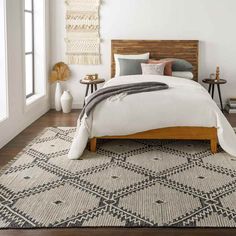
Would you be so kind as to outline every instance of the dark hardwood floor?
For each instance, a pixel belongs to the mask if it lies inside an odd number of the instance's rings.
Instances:
[[[69,114],[64,114],[60,112],[57,112],[53,110],[50,110],[50,111],[40,118],[35,122],[27,128],[15,138],[4,147],[0,150],[0,167],[5,165],[6,164],[15,156],[33,139],[44,129],[47,127],[75,127],[79,116],[80,111],[78,110],[74,110]]]
[[[226,113],[224,113],[226,117],[230,123],[233,127],[236,127],[236,114],[229,114],[225,112]]]
[[[236,236],[236,229],[172,229],[168,228],[164,229],[152,229],[142,228],[138,229],[138,228],[133,229],[127,228],[106,228],[108,229],[102,228],[86,228],[82,229],[55,229],[49,230],[51,229],[45,230],[18,230],[0,231],[0,236]]]
[[[127,235],[134,236],[152,236],[156,235],[159,236],[197,236],[201,235],[206,236],[236,236],[236,229],[191,229],[172,229],[168,228],[164,229],[147,229],[143,228],[141,229],[107,228],[95,228],[93,229],[66,229],[22,230],[0,230],[0,236],[45,236],[106,236],[110,235],[115,236],[123,236]],[[41,132],[44,128],[53,126],[56,127],[72,127],[76,126],[77,121],[79,114],[80,110],[75,110],[68,114],[59,113],[51,110],[31,125],[15,138],[4,147],[0,151],[0,168],[6,164],[11,160],[34,138]],[[233,127],[236,127],[236,115],[225,114],[227,118]]]

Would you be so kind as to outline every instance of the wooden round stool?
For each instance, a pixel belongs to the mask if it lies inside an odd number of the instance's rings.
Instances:
[[[105,79],[99,79],[91,81],[89,80],[82,80],[84,79],[80,80],[80,83],[86,85],[87,85],[85,96],[85,98],[86,98],[89,92],[89,87],[92,94],[94,92],[97,91],[97,85],[105,82]],[[84,106],[85,104],[85,99],[84,101]]]
[[[221,93],[220,85],[226,84],[227,82],[227,81],[223,79],[217,80],[209,79],[205,79],[204,78],[203,83],[209,84],[209,89],[208,91],[211,95],[213,100],[214,98],[215,85],[217,85],[219,97],[221,105],[221,109],[222,111],[224,110],[223,105]]]

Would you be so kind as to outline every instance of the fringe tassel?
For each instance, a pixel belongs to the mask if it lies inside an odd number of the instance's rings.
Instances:
[[[100,0],[66,0],[67,7],[66,20],[66,25],[67,37],[66,41],[67,45],[67,64],[93,65],[101,64],[100,45],[100,37],[99,32],[100,28],[99,23],[99,14]]]
[[[67,58],[67,63],[71,65],[75,64],[84,65],[97,65],[101,64],[101,56],[99,55],[68,55]]]
[[[39,133],[37,137],[32,140],[26,147],[13,158],[14,159],[10,161],[5,165],[1,168],[0,169],[0,176],[2,176],[6,170],[16,162],[22,155],[36,143],[42,136],[43,135],[49,130],[51,129],[49,128],[45,128],[44,130]]]

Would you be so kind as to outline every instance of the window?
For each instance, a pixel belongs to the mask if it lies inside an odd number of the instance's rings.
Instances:
[[[6,37],[5,10],[5,0],[0,0],[0,121],[1,121],[7,118],[7,110],[8,112],[7,105],[7,77],[6,64],[7,66],[6,57],[6,48],[7,46],[6,41]]]
[[[25,0],[24,18],[25,20],[25,74],[26,94],[26,98],[28,98],[35,94],[35,67],[34,63],[35,59],[34,46],[34,0]]]

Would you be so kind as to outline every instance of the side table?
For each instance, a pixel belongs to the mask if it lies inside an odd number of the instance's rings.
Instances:
[[[86,98],[89,92],[89,87],[92,94],[94,92],[97,91],[97,85],[105,82],[105,79],[99,79],[91,81],[89,80],[82,80],[84,79],[80,80],[80,83],[88,86],[86,88],[85,98]],[[85,104],[85,99],[84,101],[84,106]]]
[[[217,86],[218,90],[218,91],[221,107],[222,112],[224,110],[223,105],[221,92],[220,85],[226,84],[227,82],[227,81],[223,79],[217,80],[209,79],[205,79],[201,81],[203,81],[203,83],[208,84],[209,84],[209,87],[208,92],[211,94],[212,98],[213,99],[214,99],[215,85]]]

